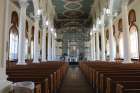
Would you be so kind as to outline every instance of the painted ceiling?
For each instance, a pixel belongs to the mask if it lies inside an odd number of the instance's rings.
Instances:
[[[68,25],[70,23],[71,25],[72,21],[75,25],[79,22],[79,24],[87,24],[84,22],[91,23],[89,22],[88,22],[91,17],[90,16],[91,6],[92,6],[94,2],[93,1],[95,0],[52,0],[53,4],[55,7],[56,14],[56,18],[54,19],[56,24],[55,23],[56,28],[60,28],[59,27],[61,28],[61,26]]]

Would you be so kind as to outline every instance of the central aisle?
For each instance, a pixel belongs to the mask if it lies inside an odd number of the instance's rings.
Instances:
[[[69,66],[69,68],[65,78],[62,85],[60,89],[60,93],[93,93],[93,90],[92,89],[88,84],[86,80],[82,74],[78,66]]]

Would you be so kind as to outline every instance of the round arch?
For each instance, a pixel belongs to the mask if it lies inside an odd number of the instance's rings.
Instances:
[[[29,46],[29,42],[28,29],[28,21],[26,19],[26,23],[25,27],[26,25],[25,30],[25,58],[27,61],[29,53],[30,52],[29,49],[28,44]]]
[[[13,61],[17,61],[18,57],[17,59],[18,55],[18,41],[19,37],[18,28],[18,13],[15,11],[13,11],[11,15],[11,26],[9,30],[9,55],[8,59]]]
[[[136,13],[134,9],[131,9],[129,12],[128,17],[129,21],[129,25],[134,25],[136,21]]]
[[[110,52],[109,51],[109,30],[107,30],[105,34],[107,35],[105,35],[106,37],[106,58],[109,59]]]
[[[115,60],[116,56],[116,43],[117,41],[115,36],[116,32],[116,29],[114,24],[113,26],[113,57]]]
[[[29,58],[33,59],[34,57],[34,30],[35,28],[36,27],[32,26],[31,31],[31,38],[30,51],[31,57]]]
[[[121,59],[125,58],[124,57],[124,47],[123,34],[123,30],[122,19],[119,19],[118,26],[118,32],[119,30],[118,35],[118,44],[117,51],[120,58]]]
[[[128,15],[130,28],[129,27],[130,34],[129,32],[130,38],[130,48],[131,58],[134,59],[138,59],[139,57],[139,50],[138,46],[139,48],[138,41],[138,29],[136,23],[136,13],[134,9],[132,9],[130,10]]]

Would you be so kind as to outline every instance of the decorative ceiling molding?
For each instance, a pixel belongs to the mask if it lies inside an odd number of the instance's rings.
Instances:
[[[84,0],[63,0],[61,1],[68,2],[80,2]]]
[[[66,10],[78,10],[82,7],[81,3],[77,2],[69,2],[65,4],[64,7]]]
[[[57,29],[61,28],[62,27],[66,24],[73,21],[73,22],[78,21],[80,25],[81,24],[83,27],[87,27],[91,25],[92,23],[93,22],[88,20],[92,20],[91,17],[90,13],[91,9],[92,4],[93,6],[94,0],[52,0],[54,7],[55,5],[55,9],[56,15],[54,20],[55,22],[55,24],[54,24]],[[75,25],[78,26],[79,28],[79,25]]]
[[[65,10],[63,13],[63,15],[69,18],[78,18],[82,16],[83,14],[84,13],[80,10]]]
[[[75,25],[82,25],[78,22],[69,22],[65,24],[64,25],[64,26]]]

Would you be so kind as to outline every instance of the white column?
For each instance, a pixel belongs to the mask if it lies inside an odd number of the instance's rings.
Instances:
[[[9,35],[9,29],[8,25],[9,27],[9,21],[10,23],[9,19],[9,15],[11,15],[9,11],[10,7],[9,8],[10,4],[9,6],[10,2],[10,0],[1,0],[0,2],[0,6],[1,10],[0,11],[1,15],[0,22],[1,23],[0,26],[0,34],[1,32],[0,37],[0,48],[1,46],[0,51],[0,55],[1,53],[0,58],[0,93],[9,93],[11,82],[7,81],[6,69],[6,65],[7,51],[7,47],[8,47],[7,43]]]
[[[19,41],[18,54],[18,63],[16,64],[24,64],[22,65],[26,64],[25,61],[25,29],[26,15],[27,2],[25,1],[21,1],[20,4],[21,10],[20,11],[20,15],[19,28]]]
[[[113,42],[114,44],[113,39],[113,19],[112,14],[109,19],[109,50],[110,48],[109,52],[111,53],[109,53],[110,55],[109,57],[111,62],[112,61],[114,60],[113,55],[114,51],[113,50],[113,44],[114,46]]]
[[[100,60],[100,55],[99,42],[99,32],[96,32],[96,60]]]
[[[130,47],[130,41],[129,32],[129,28],[128,15],[128,10],[127,5],[128,1],[127,0],[123,0],[122,7],[122,16],[123,30],[124,44],[124,62],[129,63],[131,62]]]
[[[52,56],[51,49],[51,29],[49,25],[48,28],[48,53],[47,60],[50,61],[52,60],[51,54]]]
[[[46,62],[46,33],[47,35],[46,31],[46,27],[44,25],[43,29],[42,40],[42,61],[45,62]]]
[[[95,40],[95,36],[96,36],[94,32],[93,37],[93,60],[96,60],[96,53]]]
[[[35,25],[34,38],[34,56],[33,63],[39,63],[39,47],[38,43],[39,29],[39,21],[37,17],[35,20]]]
[[[101,50],[102,51],[101,54],[102,52],[101,56],[103,57],[101,57],[104,62],[105,60],[105,35],[104,30],[105,32],[104,27],[104,15],[102,16],[102,20],[101,33]]]

